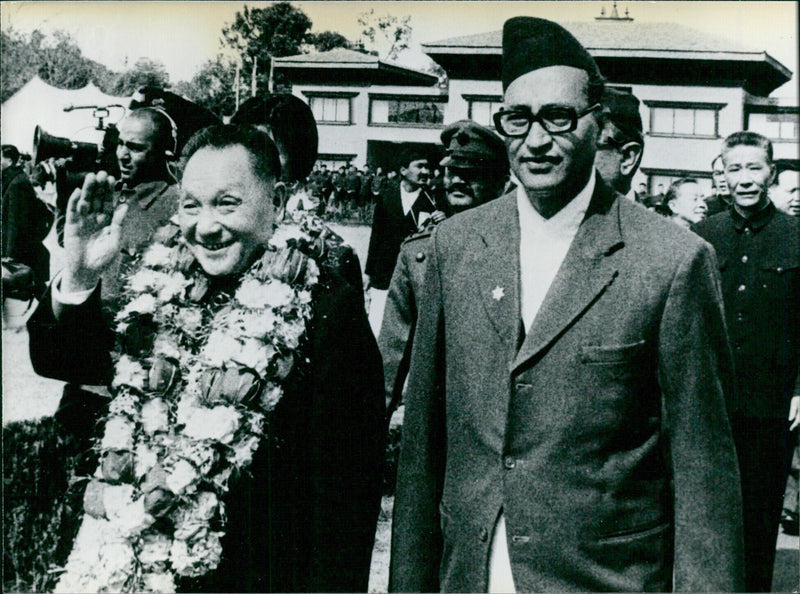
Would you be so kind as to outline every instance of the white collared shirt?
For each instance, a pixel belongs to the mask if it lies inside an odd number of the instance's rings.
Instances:
[[[588,182],[581,192],[558,212],[548,219],[541,216],[531,203],[523,187],[517,186],[517,203],[520,225],[520,294],[521,316],[527,333],[561,265],[586,213],[596,182],[595,174],[593,170]]]
[[[421,187],[418,187],[415,191],[411,192],[406,191],[403,186],[402,181],[400,185],[400,190],[401,202],[404,215],[408,215],[408,214],[419,196],[421,191]]]
[[[520,228],[520,312],[527,333],[531,326],[584,218],[596,184],[595,173],[593,169],[589,179],[582,191],[558,212],[548,219],[541,216],[531,203],[522,185],[518,183],[516,194]],[[505,593],[516,592],[507,543],[504,513],[502,509],[493,531],[490,551],[489,574],[489,592]]]

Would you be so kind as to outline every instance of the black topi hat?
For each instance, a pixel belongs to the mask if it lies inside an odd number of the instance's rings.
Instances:
[[[555,22],[533,17],[513,17],[505,22],[503,30],[502,71],[503,91],[517,78],[529,72],[552,66],[571,66],[586,71],[589,75],[590,83],[603,83],[603,78],[593,58],[571,33]]]
[[[263,127],[269,134],[279,151],[281,163],[281,180],[291,182],[304,179],[311,171],[318,155],[318,135],[316,122],[309,106],[300,99],[288,92],[260,97],[253,97],[246,100],[240,107],[231,119],[232,124],[247,124]]]
[[[639,110],[640,101],[631,93],[608,87],[604,89],[602,100],[604,116],[629,137],[638,139],[640,143],[643,139],[643,128],[641,116]]]

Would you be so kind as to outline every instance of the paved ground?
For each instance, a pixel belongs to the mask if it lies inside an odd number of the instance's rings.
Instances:
[[[24,314],[24,304],[10,302],[13,315],[4,317],[2,336],[2,400],[3,424],[13,421],[40,417],[52,414],[57,405],[61,390],[61,383],[39,377],[32,370],[28,356],[27,334],[24,329],[24,319],[30,314]],[[780,592],[800,592],[800,538],[779,534],[773,591]],[[386,592],[388,581],[388,569],[392,498],[384,498],[373,554],[369,592]],[[334,225],[334,229],[352,245],[358,254],[363,268],[365,262],[370,228]],[[49,245],[52,255],[52,269],[60,268],[60,252]],[[6,322],[15,327],[7,329]]]

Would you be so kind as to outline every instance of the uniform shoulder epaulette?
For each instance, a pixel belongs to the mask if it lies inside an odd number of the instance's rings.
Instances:
[[[416,232],[406,237],[403,242],[403,245],[407,244],[414,241],[426,238],[431,236],[433,231],[433,227],[427,227],[421,231]]]

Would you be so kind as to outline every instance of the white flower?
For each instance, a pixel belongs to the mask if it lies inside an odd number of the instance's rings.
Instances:
[[[187,541],[179,540],[174,541],[171,550],[171,564],[179,575],[191,577],[202,575],[218,565],[221,557],[222,549],[218,533],[208,532],[205,537],[194,542],[190,545]]]
[[[265,299],[267,304],[272,307],[279,307],[290,304],[294,296],[294,291],[291,286],[277,279],[273,279],[268,285]]]
[[[218,499],[214,493],[207,491],[201,491],[196,498],[187,505],[179,508],[174,517],[175,530],[174,539],[188,541],[195,539],[200,535],[208,532],[210,520],[215,516],[220,504]]]
[[[167,404],[160,398],[154,398],[143,404],[141,411],[141,421],[143,430],[150,435],[158,431],[167,431],[169,427],[168,410]]]
[[[144,268],[142,268],[129,278],[128,283],[128,288],[137,293],[144,293],[149,291],[156,292],[164,284],[165,279],[168,275],[162,272]]]
[[[149,568],[157,564],[165,563],[169,558],[170,548],[173,540],[166,535],[159,532],[150,532],[142,536],[141,543],[141,549],[138,555],[138,558],[145,568]]]
[[[115,366],[115,376],[111,386],[117,387],[125,385],[143,390],[147,380],[148,374],[142,365],[137,361],[126,355],[122,355]]]
[[[305,324],[299,320],[294,320],[296,321],[285,322],[279,325],[276,329],[276,335],[285,346],[291,349],[296,349],[299,345],[300,339],[305,331]]]
[[[238,441],[232,445],[233,453],[228,455],[228,460],[230,461],[236,466],[240,468],[247,466],[252,462],[252,456],[258,447],[260,440],[258,436],[250,435],[243,439]]]
[[[203,349],[202,356],[212,367],[220,367],[226,362],[237,356],[241,349],[241,343],[223,331],[213,331],[209,336],[208,340]]]
[[[135,460],[134,464],[135,468],[135,474],[137,478],[143,477],[157,462],[158,458],[156,452],[144,443],[138,443],[135,452]]]
[[[306,290],[299,291],[297,296],[298,300],[301,304],[307,304],[311,303],[312,297],[310,291]]]
[[[231,359],[244,366],[255,370],[258,375],[262,377],[266,371],[268,365],[275,353],[275,348],[270,344],[266,344],[259,340],[252,338],[246,338],[243,342],[240,352]]]
[[[267,412],[272,411],[283,395],[283,391],[280,386],[273,384],[269,384],[262,392],[260,402],[262,410]]]
[[[156,308],[156,298],[148,293],[144,293],[136,297],[132,300],[117,314],[116,319],[119,320],[123,320],[133,313],[144,314],[152,314]]]
[[[153,355],[160,355],[164,357],[179,360],[181,359],[181,352],[178,341],[176,336],[166,333],[159,333],[155,339],[153,349]]]
[[[210,443],[202,441],[197,441],[180,435],[175,441],[172,449],[176,454],[189,461],[203,474],[207,474],[211,469],[217,458],[217,454],[215,449]]]
[[[172,256],[172,248],[166,246],[160,243],[154,243],[143,253],[142,261],[145,266],[152,267],[165,267],[170,263]]]
[[[146,512],[144,496],[134,500],[130,500],[130,496],[127,491],[117,494],[113,490],[130,485],[120,485],[116,486],[107,486],[104,495],[104,502],[108,519],[120,533],[127,537],[133,536],[140,533],[154,523],[154,518]],[[111,499],[115,499],[110,510],[109,503]]]
[[[247,319],[247,324],[244,330],[244,335],[262,340],[274,329],[277,318],[271,309],[266,309],[254,314]]]
[[[191,281],[179,273],[174,273],[170,275],[165,275],[163,282],[158,292],[158,296],[159,300],[166,302],[171,300],[183,294],[185,288],[189,285]]]
[[[245,278],[241,283],[235,294],[235,299],[242,305],[254,309],[260,309],[266,307],[269,302],[268,293],[268,284],[253,278]]]
[[[172,594],[176,592],[176,587],[173,574],[169,572],[160,572],[156,573],[142,573],[142,580],[145,592],[150,592],[164,594]]]
[[[171,469],[167,470],[166,482],[168,487],[173,493],[178,494],[182,493],[186,488],[197,480],[199,475],[191,463],[185,460],[178,460]]]
[[[305,235],[298,226],[280,225],[275,231],[269,241],[269,244],[279,249],[285,248],[289,239],[299,239],[305,237]]]
[[[112,416],[106,423],[105,430],[101,442],[101,449],[122,450],[133,450],[133,444],[134,424],[129,420],[122,416]]]
[[[187,390],[179,401],[176,410],[176,420],[178,425],[185,425],[191,417],[201,406],[194,391],[190,392]]]
[[[202,312],[199,308],[193,307],[183,307],[178,309],[174,317],[175,323],[181,330],[184,334],[195,335],[202,325]]]
[[[318,282],[320,273],[319,268],[314,260],[310,259],[307,263],[304,284],[308,287],[315,286]]]
[[[195,408],[187,420],[183,432],[187,436],[197,439],[209,439],[229,444],[239,426],[240,414],[231,406],[217,406],[213,408]]]

